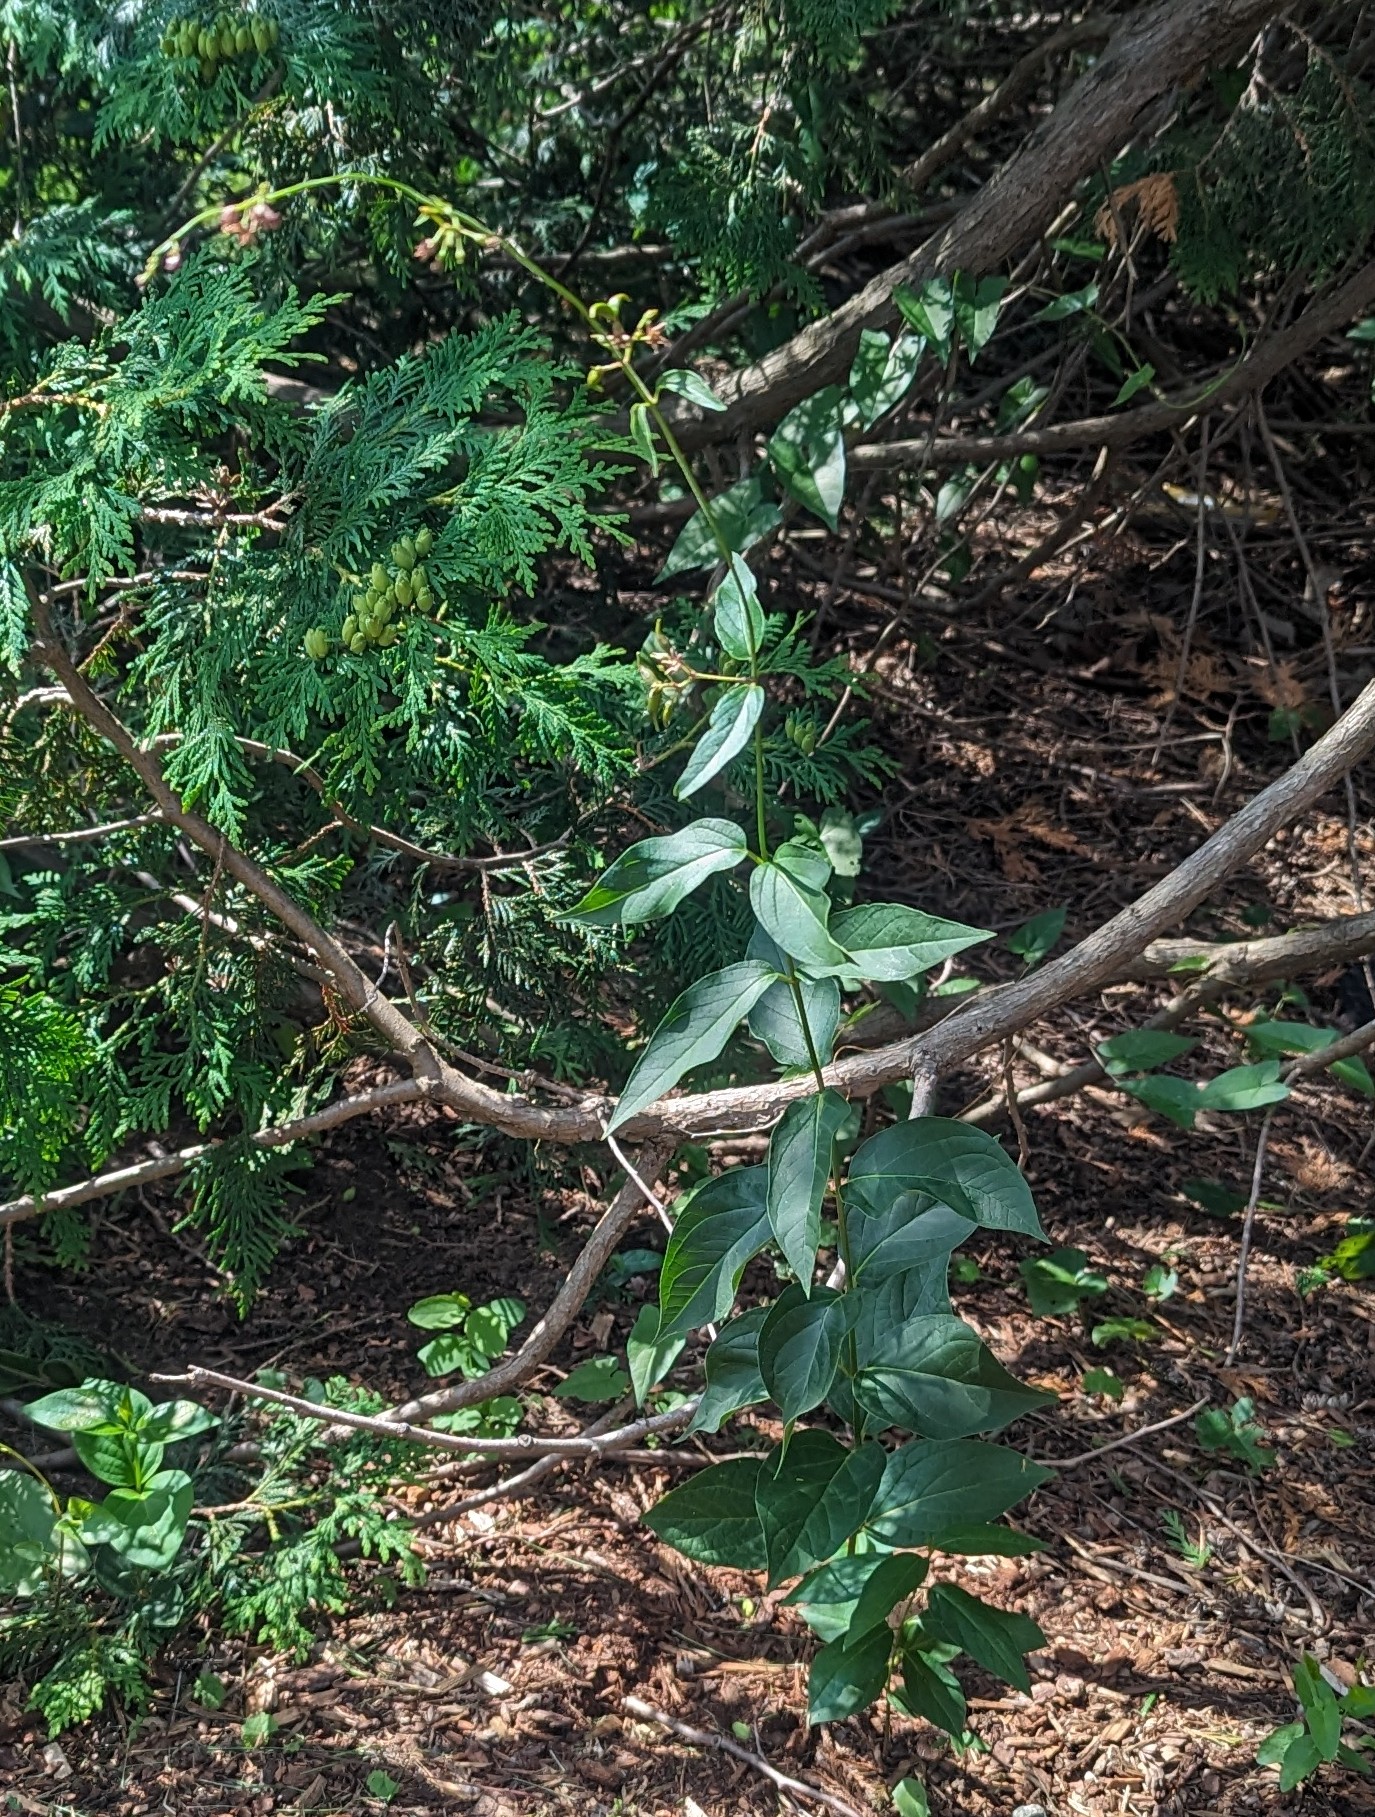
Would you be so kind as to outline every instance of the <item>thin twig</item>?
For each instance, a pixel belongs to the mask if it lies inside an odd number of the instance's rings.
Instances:
[[[1205,1395],[1181,1412],[1164,1419],[1146,1425],[1107,1443],[1064,1459],[1048,1457],[1035,1460],[1049,1468],[1062,1471],[1095,1461],[1110,1452],[1136,1443],[1150,1435],[1177,1426],[1195,1415],[1209,1404],[1210,1397]]]
[[[637,1697],[627,1695],[622,1700],[622,1707],[635,1717],[662,1727],[693,1745],[721,1751],[741,1761],[770,1780],[779,1790],[823,1806],[837,1813],[839,1817],[861,1817],[856,1808],[836,1795],[781,1772],[762,1756],[730,1738],[692,1726]]]
[[[1189,658],[1203,594],[1207,548],[1207,476],[1210,418],[1206,413],[1201,420],[1196,497],[1197,524],[1195,576],[1189,608],[1182,637],[1174,686],[1163,717],[1149,767],[1157,768],[1165,742],[1173,725],[1187,677]]]
[[[1230,1367],[1238,1354],[1244,1331],[1247,1273],[1269,1139],[1275,1112],[1272,1105],[1266,1112],[1258,1135],[1250,1187],[1241,1236],[1236,1275],[1236,1298],[1232,1337],[1224,1359],[1224,1367]]]

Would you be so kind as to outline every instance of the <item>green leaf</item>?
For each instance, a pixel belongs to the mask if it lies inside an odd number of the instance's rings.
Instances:
[[[830,1060],[840,1020],[840,986],[834,978],[816,979],[803,975],[798,980],[808,1029],[805,1034],[792,986],[783,977],[770,986],[751,1011],[747,1021],[751,1034],[766,1045],[775,1062],[794,1071],[809,1067],[812,1048],[824,1066]],[[776,969],[782,970],[787,958],[757,925],[748,947],[748,957],[760,957],[764,946],[778,956]]]
[[[976,279],[964,272],[955,276],[953,291],[955,317],[972,365],[994,333],[1008,281],[1002,276],[988,276]]]
[[[1178,1271],[1161,1263],[1155,1263],[1147,1270],[1142,1281],[1142,1291],[1149,1298],[1162,1302],[1174,1296],[1178,1290],[1179,1278]]]
[[[1112,408],[1128,401],[1142,389],[1151,384],[1155,377],[1155,367],[1149,363],[1145,363],[1126,376],[1113,400]]]
[[[629,421],[631,439],[639,453],[649,467],[652,476],[657,477],[659,470],[659,454],[647,405],[644,401],[638,401],[630,406]]]
[[[820,1234],[821,1211],[830,1179],[834,1142],[849,1116],[849,1105],[839,1093],[829,1088],[789,1105],[773,1133],[768,1154],[769,1182],[767,1204],[771,1230],[806,1294],[810,1289]]]
[[[660,1340],[722,1318],[729,1311],[744,1267],[770,1240],[766,1205],[767,1169],[763,1167],[735,1168],[703,1183],[678,1200],[674,1227],[660,1273]]]
[[[413,1304],[407,1312],[408,1321],[424,1330],[445,1330],[461,1326],[473,1304],[467,1295],[455,1292],[427,1297]]]
[[[764,634],[765,618],[758,601],[757,586],[752,572],[741,556],[732,553],[729,571],[712,597],[716,637],[724,652],[736,661],[753,662]]]
[[[1106,1319],[1094,1326],[1091,1332],[1091,1340],[1096,1347],[1103,1348],[1119,1341],[1145,1342],[1158,1335],[1156,1326],[1149,1320],[1124,1317]]]
[[[98,1432],[79,1431],[72,1434],[73,1447],[84,1467],[101,1482],[120,1488],[137,1488],[161,1468],[163,1448],[159,1443],[147,1446],[125,1434],[115,1435]]]
[[[121,1384],[109,1381],[89,1380],[79,1387],[62,1389],[29,1403],[26,1408],[26,1419],[52,1430],[71,1432],[104,1429],[112,1431],[127,1429],[127,1420],[134,1417],[134,1393]],[[151,1411],[151,1403],[139,1395],[144,1411]]]
[[[834,1378],[852,1311],[849,1296],[818,1286],[809,1300],[800,1285],[788,1286],[772,1308],[761,1330],[759,1340],[759,1366],[766,1386],[787,1424],[824,1401]]]
[[[848,1458],[848,1450],[831,1434],[821,1430],[807,1430],[796,1433],[787,1443],[774,1448],[762,1463],[756,1483],[755,1500],[763,1538],[770,1587],[811,1567],[817,1560],[798,1543],[805,1527]]]
[[[943,1535],[938,1549],[948,1555],[1021,1557],[1032,1555],[1048,1549],[1049,1543],[1026,1533],[999,1524],[977,1524]]]
[[[862,1199],[866,1207],[877,1210],[897,1193],[914,1190],[933,1192],[932,1181],[946,1183],[961,1192],[972,1207],[981,1226],[1045,1238],[1030,1191],[1017,1166],[996,1141],[986,1133],[953,1120],[930,1117],[907,1120],[882,1131],[862,1143],[851,1160],[846,1197]]]
[[[775,505],[765,499],[759,476],[747,476],[711,501],[712,518],[730,550],[742,554],[774,529],[782,519]],[[705,567],[714,567],[720,559],[720,552],[706,514],[699,510],[689,521],[675,542],[657,578],[661,582],[683,572]]]
[[[1248,1045],[1254,1053],[1267,1057],[1314,1053],[1337,1039],[1337,1030],[1283,1021],[1264,1021],[1247,1025],[1245,1032]],[[1332,1063],[1329,1069],[1334,1076],[1368,1096],[1375,1097],[1375,1082],[1364,1062],[1358,1058],[1353,1057]]]
[[[837,1639],[821,1649],[813,1658],[808,1681],[808,1725],[840,1720],[866,1708],[881,1695],[886,1685],[892,1642],[892,1634],[885,1626],[869,1630],[852,1647]]]
[[[1029,970],[1041,963],[1053,949],[1062,935],[1067,915],[1067,907],[1055,907],[1032,918],[1007,937],[1006,944],[1009,950],[1021,957],[1025,968]]]
[[[393,1779],[384,1770],[376,1769],[367,1774],[366,1786],[369,1795],[385,1803],[389,1803],[400,1789],[399,1782]]]
[[[950,1583],[934,1585],[928,1596],[922,1624],[927,1633],[958,1646],[991,1673],[1024,1692],[1030,1692],[1030,1679],[1022,1655],[1045,1645],[1045,1636],[1037,1624],[1025,1615],[999,1610]]]
[[[1099,288],[1097,282],[1091,282],[1080,290],[1064,293],[1054,298],[1031,318],[1031,322],[1048,322],[1060,320],[1072,315],[1092,309],[1097,300]]]
[[[627,1338],[627,1362],[637,1407],[642,1407],[650,1389],[658,1384],[669,1372],[681,1353],[685,1343],[685,1336],[679,1335],[658,1341],[659,1316],[657,1307],[647,1303],[641,1306],[634,1325]]]
[[[750,903],[761,926],[778,947],[809,968],[827,971],[846,966],[847,956],[826,931],[831,905],[824,886],[830,874],[829,861],[814,848],[797,841],[788,841],[778,847],[769,862],[755,866],[750,881]]]
[[[832,805],[823,811],[819,827],[821,844],[836,876],[842,878],[852,878],[858,876],[862,865],[863,837],[861,822],[845,808]]]
[[[795,1554],[791,1569],[800,1571],[830,1558],[860,1530],[872,1507],[887,1464],[887,1454],[877,1441],[867,1441],[849,1450],[819,1501],[808,1516],[795,1543]]]
[[[0,1596],[28,1597],[37,1595],[53,1576],[73,1577],[85,1571],[90,1564],[82,1543],[60,1526],[51,1495],[36,1478],[14,1470],[0,1470]]]
[[[88,1544],[109,1544],[128,1566],[150,1570],[165,1570],[172,1564],[180,1550],[195,1497],[191,1478],[181,1471],[163,1471],[144,1491],[116,1488],[83,1520],[79,1537]]]
[[[587,1359],[575,1367],[553,1391],[558,1398],[573,1399],[592,1404],[620,1399],[631,1385],[629,1377],[614,1356],[604,1355]]]
[[[748,743],[762,712],[765,701],[764,690],[755,683],[728,686],[719,693],[711,710],[708,726],[695,747],[674,790],[676,799],[685,799],[696,792],[733,760]]]
[[[1104,1277],[1089,1270],[1087,1252],[1074,1248],[1060,1248],[1047,1257],[1026,1258],[1018,1265],[1025,1282],[1032,1311],[1039,1317],[1052,1317],[1072,1314],[1083,1300],[1108,1292],[1108,1283]]]
[[[1315,1739],[1306,1731],[1289,1744],[1281,1764],[1279,1786],[1282,1793],[1293,1790],[1321,1766],[1323,1756]]]
[[[628,1079],[607,1129],[613,1131],[670,1090],[692,1067],[716,1058],[741,1020],[776,978],[771,966],[748,959],[701,978],[676,999],[654,1033]]]
[[[1241,1112],[1288,1099],[1290,1087],[1279,1079],[1280,1063],[1276,1059],[1260,1063],[1233,1068],[1206,1082],[1198,1092],[1200,1106],[1212,1110]]]
[[[674,833],[637,842],[620,855],[565,918],[588,926],[631,925],[669,914],[712,874],[734,868],[747,854],[747,841],[739,825],[724,819],[704,818]]]
[[[139,1438],[145,1443],[172,1444],[215,1428],[220,1424],[220,1419],[198,1404],[187,1400],[177,1400],[156,1405],[139,1427]]]
[[[958,1439],[982,1432],[995,1431],[1056,1397],[1017,1382],[999,1363],[973,1329],[953,1315],[921,1316],[884,1333],[877,1352],[863,1356],[853,1390],[861,1405],[884,1425],[901,1425],[931,1439]]]
[[[474,1344],[470,1343],[460,1332],[449,1331],[442,1333],[418,1351],[418,1359],[429,1375],[436,1378],[460,1370],[467,1379],[476,1379],[486,1372],[487,1360]]]
[[[843,391],[835,385],[825,387],[790,411],[782,420],[766,446],[773,469],[786,490],[833,531],[838,528],[838,512],[845,490],[846,462],[842,420]]]
[[[1190,1081],[1167,1075],[1149,1075],[1117,1081],[1119,1088],[1166,1117],[1180,1127],[1188,1129],[1193,1128],[1198,1109],[1202,1107],[1200,1089]]]
[[[784,1600],[785,1604],[797,1606],[807,1625],[825,1642],[843,1638],[848,1632],[855,1608],[871,1575],[882,1566],[892,1554],[871,1550],[845,1554],[819,1566],[800,1581]]]
[[[951,350],[955,313],[950,282],[942,277],[934,277],[927,280],[917,293],[905,285],[896,286],[893,299],[903,317],[925,341],[934,346],[943,361],[948,359]]]
[[[1295,1668],[1293,1676],[1294,1688],[1304,1712],[1308,1729],[1323,1760],[1335,1759],[1340,1740],[1342,1716],[1335,1694],[1323,1676],[1317,1661],[1305,1652]]]
[[[1054,1474],[1012,1449],[973,1438],[949,1441],[913,1440],[889,1456],[866,1528],[877,1540],[893,1548],[939,1545],[945,1533],[966,1530],[971,1523],[995,1521]]]
[[[705,1469],[668,1494],[642,1517],[646,1526],[674,1549],[697,1562],[760,1572],[766,1565],[764,1537],[755,1505],[755,1492],[762,1465],[758,1458],[734,1459]]]
[[[1094,1050],[1108,1074],[1115,1077],[1125,1073],[1149,1071],[1187,1054],[1197,1046],[1197,1041],[1163,1030],[1140,1029],[1129,1031],[1099,1043]]]
[[[744,1408],[768,1399],[758,1362],[759,1331],[771,1308],[762,1305],[744,1312],[724,1326],[709,1347],[704,1358],[705,1388],[687,1432],[716,1433],[727,1418]]]
[[[685,369],[674,369],[663,373],[658,380],[658,386],[680,395],[695,405],[712,412],[724,412],[727,406],[717,398],[705,380],[696,372]]]
[[[1184,1181],[1181,1187],[1184,1196],[1212,1216],[1228,1217],[1243,1209],[1247,1204],[1249,1195],[1246,1190],[1231,1183],[1201,1178],[1192,1178]]]
[[[914,1777],[906,1776],[892,1788],[891,1798],[898,1817],[930,1817],[930,1808],[924,1785]]]
[[[848,1643],[853,1644],[868,1628],[885,1623],[893,1609],[919,1587],[927,1576],[928,1562],[921,1553],[906,1552],[890,1554],[880,1559],[875,1569],[868,1575],[855,1607],[848,1632]]]
[[[1095,1368],[1086,1371],[1080,1380],[1081,1391],[1086,1394],[1104,1394],[1116,1403],[1120,1403],[1124,1398],[1126,1390],[1125,1384],[1112,1370],[1105,1368]]]
[[[848,955],[848,963],[835,966],[836,973],[856,972],[867,981],[894,982],[910,979],[943,963],[950,956],[991,937],[988,932],[940,919],[901,904],[866,904],[838,912],[831,925],[831,937]]]
[[[1306,1732],[1306,1726],[1303,1721],[1296,1721],[1276,1729],[1260,1744],[1256,1754],[1257,1764],[1264,1766],[1279,1765],[1291,1743]]]
[[[933,1182],[929,1192],[903,1192],[892,1198],[877,1214],[868,1210],[867,1202],[856,1198],[849,1204],[848,1223],[854,1283],[864,1285],[866,1299],[874,1285],[906,1272],[943,1262],[977,1228],[961,1209],[932,1201],[939,1184]],[[950,1196],[964,1199],[957,1188]]]
[[[901,1654],[902,1688],[891,1693],[893,1700],[906,1714],[926,1720],[945,1732],[957,1737],[964,1733],[967,1721],[966,1699],[958,1680],[945,1665],[929,1657],[915,1645],[905,1644]]]
[[[526,1315],[526,1304],[514,1296],[502,1296],[475,1308],[466,1318],[463,1334],[489,1359],[494,1359],[503,1353],[513,1332],[523,1321]]]
[[[899,402],[913,382],[926,346],[921,336],[903,332],[891,345],[886,333],[864,328],[849,375],[850,395],[859,414],[860,427],[868,429]]]

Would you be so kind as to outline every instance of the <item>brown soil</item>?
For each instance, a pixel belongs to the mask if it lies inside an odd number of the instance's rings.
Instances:
[[[241,1646],[169,1656],[151,1716],[135,1725],[110,1716],[47,1745],[17,1686],[0,1707],[0,1779],[14,1811],[254,1817],[285,1811],[381,1811],[365,1781],[379,1767],[399,1784],[391,1811],[716,1817],[779,1810],[779,1796],[754,1769],[627,1716],[626,1693],[717,1734],[747,1724],[752,1750],[868,1812],[904,1772],[926,1777],[936,1817],[1005,1817],[1029,1803],[1056,1817],[1207,1817],[1300,1808],[1253,1759],[1259,1739],[1294,1713],[1288,1673],[1305,1647],[1343,1678],[1367,1661],[1375,1612],[1371,1381],[1375,1302],[1362,1282],[1299,1297],[1295,1271],[1331,1248],[1348,1214],[1372,1214],[1369,1100],[1327,1081],[1303,1088],[1276,1122],[1248,1282],[1246,1341],[1235,1369],[1221,1368],[1232,1325],[1240,1221],[1206,1217],[1180,1191],[1191,1175],[1248,1181],[1258,1119],[1229,1117],[1185,1133],[1116,1094],[1088,1093],[1028,1114],[1026,1169],[1053,1241],[1082,1248],[1111,1286],[1084,1318],[1032,1318],[1017,1263],[1031,1247],[985,1235],[968,1250],[980,1271],[956,1299],[1011,1369],[1060,1395],[1060,1406],[1015,1428],[1010,1438],[1042,1459],[1069,1458],[1210,1398],[1250,1396],[1278,1459],[1260,1477],[1199,1449],[1190,1419],[1063,1472],[1018,1517],[1048,1548],[1032,1559],[948,1561],[969,1586],[1037,1617],[1049,1638],[1028,1697],[967,1673],[977,1745],[961,1759],[926,1725],[869,1714],[819,1736],[805,1725],[806,1630],[741,1574],[698,1568],[660,1546],[638,1517],[707,1453],[694,1444],[564,1470],[530,1499],[497,1504],[426,1531],[427,1584],[389,1598],[383,1572],[360,1566],[355,1609],[320,1626],[316,1654],[302,1667]],[[999,930],[1066,902],[1072,938],[1132,898],[1283,767],[1288,749],[1266,740],[1268,673],[1220,654],[1225,626],[1199,624],[1189,678],[1158,759],[1153,755],[1181,646],[1155,595],[1182,621],[1191,552],[1161,572],[1079,569],[1082,618],[1047,630],[1032,592],[1012,620],[895,643],[876,668],[876,711],[903,763],[875,849],[874,887]],[[174,1191],[101,1209],[85,1274],[58,1276],[21,1256],[17,1290],[28,1309],[69,1320],[139,1370],[197,1362],[243,1375],[273,1361],[297,1377],[338,1371],[390,1395],[416,1386],[411,1300],[448,1287],[546,1302],[592,1219],[602,1180],[586,1166],[580,1191],[502,1145],[480,1151],[444,1115],[416,1110],[341,1131],[322,1153],[296,1214],[302,1230],[246,1320],[233,1320],[194,1245],[168,1235]],[[1247,905],[1268,909],[1272,927],[1352,909],[1345,806],[1338,795],[1272,848],[1190,924],[1214,939],[1255,930]],[[1167,993],[1136,986],[1072,1008],[1032,1038],[1055,1058],[1084,1058],[1090,1041],[1139,1022]],[[575,1356],[622,1340],[637,1308],[626,1296],[591,1306],[535,1391],[550,1389]],[[838,594],[829,631],[863,655],[888,617],[878,584]],[[1301,1794],[1302,1811],[1355,1817],[1375,1796],[1349,1773],[1325,1776]],[[1002,1062],[995,1056],[942,1087],[949,1114],[998,1085]],[[1088,1326],[1116,1313],[1152,1320],[1152,1338],[1096,1350]],[[203,1663],[232,1686],[222,1712],[197,1708],[188,1688]],[[1354,985],[1333,976],[1305,982],[1316,1011],[1339,1015]],[[1081,1392],[1083,1372],[1108,1363],[1127,1386],[1121,1405]],[[1142,1297],[1143,1274],[1162,1258],[1178,1271],[1178,1292],[1159,1305]],[[279,1722],[269,1744],[249,1752],[240,1739],[244,1712],[267,1707]],[[1240,1044],[1217,1017],[1203,1035],[1209,1060],[1236,1063]],[[1015,966],[1006,951],[978,961],[981,975]],[[1370,870],[1368,777],[1359,840]]]

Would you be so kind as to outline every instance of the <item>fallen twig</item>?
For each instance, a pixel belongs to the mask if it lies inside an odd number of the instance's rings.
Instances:
[[[724,1752],[741,1761],[766,1777],[780,1790],[824,1806],[844,1817],[861,1817],[855,1807],[833,1793],[782,1773],[761,1755],[728,1737],[694,1727],[634,1696],[622,1698],[622,1707],[635,1717],[662,1727],[691,1744]]]

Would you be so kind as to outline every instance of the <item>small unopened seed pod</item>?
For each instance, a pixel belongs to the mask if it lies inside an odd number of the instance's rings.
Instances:
[[[392,547],[391,557],[395,565],[404,571],[409,571],[414,565],[416,558],[416,551],[414,545],[409,537],[404,537]]]
[[[414,592],[429,585],[428,577],[425,568],[418,561],[410,573],[411,586]]]
[[[330,640],[326,630],[315,626],[305,633],[304,644],[307,655],[317,662],[322,660],[329,654]]]
[[[422,613],[428,613],[432,610],[434,603],[434,596],[427,586],[415,592],[413,598],[413,606]]]
[[[394,593],[397,604],[403,608],[407,608],[411,605],[413,594],[410,578],[403,573],[394,584]]]
[[[389,578],[386,570],[381,562],[375,562],[371,568],[370,577],[372,590],[380,595],[385,593],[389,583]]]
[[[272,47],[276,46],[279,40],[280,34],[280,26],[279,21],[275,18],[268,20],[268,27],[270,43]]]
[[[343,643],[351,645],[354,636],[359,628],[359,616],[351,612],[345,619],[341,631],[341,636]]]
[[[203,60],[214,60],[218,54],[218,36],[207,28],[201,28],[198,35],[198,51]]]
[[[373,615],[373,622],[380,626],[386,626],[391,620],[394,614],[395,608],[391,601],[384,601],[378,607]]]
[[[395,626],[387,626],[377,640],[379,647],[390,648],[398,642],[398,634]]]
[[[266,54],[271,47],[272,39],[266,20],[259,18],[254,20],[251,30],[252,39],[255,48],[259,54]]]
[[[354,654],[361,653],[366,650],[368,641],[365,635],[361,631],[356,633],[349,641],[349,648]]]
[[[236,29],[234,35],[236,54],[246,54],[252,47],[253,43],[252,33],[246,24],[241,24]]]
[[[428,556],[433,547],[434,540],[432,532],[428,527],[424,527],[415,535],[414,544],[416,554],[421,557]]]

